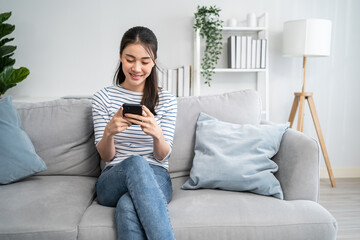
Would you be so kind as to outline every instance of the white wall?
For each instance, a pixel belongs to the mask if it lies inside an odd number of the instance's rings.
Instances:
[[[281,55],[282,30],[284,21],[295,19],[312,18],[325,18],[333,21],[331,56],[327,58],[308,58],[307,69],[307,91],[314,91],[314,98],[333,169],[351,168],[360,169],[360,149],[358,139],[360,128],[357,122],[360,118],[359,95],[360,85],[359,48],[360,36],[360,1],[354,0],[233,0],[219,0],[205,1],[195,0],[179,1],[157,0],[150,1],[80,0],[0,0],[1,12],[12,11],[13,15],[9,22],[17,26],[13,34],[17,47],[15,57],[17,61],[16,67],[25,66],[32,72],[27,79],[5,94],[15,98],[30,97],[59,97],[69,95],[91,95],[100,88],[111,84],[114,72],[118,62],[119,45],[122,34],[129,28],[136,25],[144,25],[153,30],[158,37],[159,45],[158,59],[165,67],[172,68],[193,64],[193,14],[196,10],[197,5],[216,5],[222,9],[221,15],[224,20],[234,17],[240,20],[244,20],[248,12],[262,13],[268,11],[270,27],[269,41],[270,59],[270,120],[277,122],[287,121],[293,99],[293,92],[301,90],[302,78],[302,58],[286,58]],[[240,80],[248,78],[247,74],[242,75],[229,75],[219,74],[214,80],[212,87],[203,86],[202,93],[209,94],[233,90],[242,87]],[[304,132],[312,137],[317,138],[309,111],[306,106]]]

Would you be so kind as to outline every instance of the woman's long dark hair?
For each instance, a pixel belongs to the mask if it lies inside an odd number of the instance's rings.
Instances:
[[[142,44],[146,50],[149,54],[155,64],[150,74],[145,81],[145,85],[142,99],[141,104],[145,105],[155,116],[155,106],[157,105],[159,97],[158,92],[158,79],[156,69],[156,65],[155,61],[157,58],[157,50],[158,46],[157,39],[154,33],[149,29],[145,27],[137,26],[139,27],[134,27],[125,32],[121,41],[120,48],[120,56],[127,45],[137,43]],[[120,62],[119,66],[116,71],[114,78],[114,84],[119,85],[125,81],[125,75],[122,69],[122,63]]]

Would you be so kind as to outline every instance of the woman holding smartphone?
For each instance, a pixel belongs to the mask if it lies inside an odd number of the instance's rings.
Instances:
[[[175,97],[165,90],[158,88],[156,71],[157,49],[157,38],[150,29],[143,27],[135,27],[128,30],[122,38],[120,48],[120,63],[114,78],[114,86],[106,87],[94,94],[92,108],[95,136],[95,143],[101,158],[105,161],[106,165],[96,183],[97,201],[102,205],[116,208],[115,216],[118,239],[150,239],[163,240],[175,239],[171,224],[167,206],[171,199],[172,193],[171,180],[168,171],[168,160],[171,154],[177,111],[177,102]],[[122,104],[142,104],[142,115],[127,113],[124,116]]]

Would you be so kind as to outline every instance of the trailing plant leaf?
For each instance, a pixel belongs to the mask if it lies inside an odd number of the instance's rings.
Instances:
[[[205,78],[205,82],[210,88],[210,81],[212,80],[212,76],[215,72],[213,71],[219,59],[219,55],[221,54],[222,46],[222,27],[223,21],[219,19],[219,13],[221,9],[214,6],[210,6],[209,8],[205,6],[202,7],[198,6],[198,11],[194,14],[195,18],[195,22],[193,27],[195,31],[199,30],[201,37],[206,39],[206,44],[203,57],[201,63],[202,70],[201,75]]]

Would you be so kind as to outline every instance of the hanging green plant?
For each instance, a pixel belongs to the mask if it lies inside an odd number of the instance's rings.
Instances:
[[[210,87],[211,78],[214,73],[215,66],[219,59],[219,55],[221,54],[222,46],[222,40],[223,38],[222,33],[222,29],[223,21],[219,19],[219,13],[221,9],[214,6],[207,7],[205,6],[202,7],[198,6],[197,12],[194,14],[195,18],[195,22],[193,27],[195,31],[200,30],[200,35],[202,38],[206,38],[206,44],[203,57],[201,63],[202,70],[201,74],[205,79],[205,83]]]
[[[10,88],[14,87],[20,82],[24,80],[29,74],[29,70],[25,67],[21,67],[18,69],[14,69],[13,66],[15,63],[15,59],[11,58],[14,54],[16,46],[8,45],[5,44],[14,40],[14,38],[3,38],[10,34],[14,31],[15,27],[14,25],[3,23],[10,18],[12,12],[8,12],[0,14],[0,97]]]

